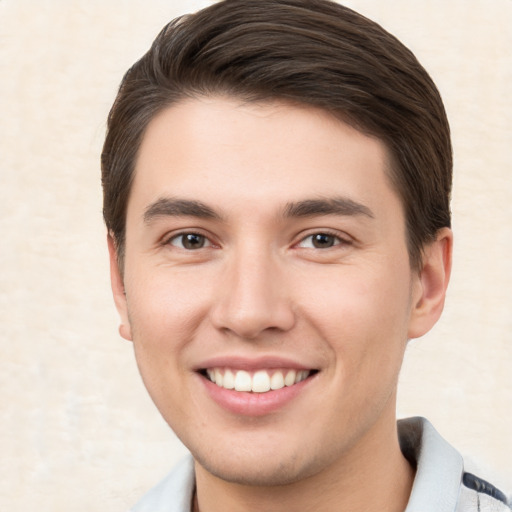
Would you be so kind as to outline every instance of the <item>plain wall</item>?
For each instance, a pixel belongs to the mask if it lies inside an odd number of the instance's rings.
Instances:
[[[179,13],[199,8],[209,2],[156,0],[0,0],[0,475],[0,509],[44,512],[106,510],[123,511],[161,478],[185,451],[151,404],[138,375],[130,344],[117,335],[118,320],[110,295],[105,230],[102,223],[99,160],[106,117],[123,73],[148,47],[161,26]],[[399,416],[425,415],[484,475],[510,490],[512,486],[512,349],[512,265],[512,93],[512,0],[356,0],[345,3],[385,26],[414,51],[439,86],[451,121],[455,159],[453,222],[455,234],[454,268],[444,316],[432,333],[410,344],[400,381]]]

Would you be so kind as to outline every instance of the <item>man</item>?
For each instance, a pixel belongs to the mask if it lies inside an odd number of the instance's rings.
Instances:
[[[102,159],[105,219],[108,229],[113,293],[121,319],[120,335],[132,341],[142,378],[158,409],[193,455],[135,506],[134,511],[368,511],[510,511],[503,492],[464,470],[462,459],[423,418],[395,422],[397,379],[408,339],[424,335],[441,315],[451,268],[452,239],[449,205],[452,161],[448,122],[436,87],[412,54],[397,40],[374,23],[348,9],[325,0],[227,0],[165,26],[148,53],[127,72],[111,112]]]

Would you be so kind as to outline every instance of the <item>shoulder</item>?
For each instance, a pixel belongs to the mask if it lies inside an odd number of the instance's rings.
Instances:
[[[143,496],[140,500],[129,512],[189,512],[190,510],[195,484],[193,459],[190,455],[179,463],[162,481]]]
[[[465,470],[463,458],[450,444],[446,442],[425,418],[409,418],[398,422],[398,430],[401,448],[404,455],[416,469],[416,475],[406,512],[422,512],[426,510],[440,512],[511,512],[510,503],[504,493],[486,481]]]
[[[510,503],[504,493],[488,482],[472,474],[467,472],[463,474],[460,496],[456,512],[470,512],[474,511],[485,512],[510,512],[512,509]]]

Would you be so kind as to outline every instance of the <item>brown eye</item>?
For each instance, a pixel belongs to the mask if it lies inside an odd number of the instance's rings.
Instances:
[[[312,236],[312,240],[311,240],[313,247],[318,248],[328,248],[334,246],[336,243],[337,238],[335,236],[324,233],[318,233]]]
[[[323,232],[319,232],[310,235],[301,240],[298,246],[302,248],[315,249],[325,249],[333,247],[345,242],[339,237],[335,235]]]
[[[203,248],[210,245],[208,239],[204,236],[200,234],[196,233],[183,233],[172,238],[169,243],[173,246],[188,250],[195,250]]]

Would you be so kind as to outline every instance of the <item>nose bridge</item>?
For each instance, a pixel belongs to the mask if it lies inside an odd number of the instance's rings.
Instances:
[[[230,331],[243,338],[253,339],[263,332],[270,329],[284,331],[290,329],[294,322],[294,316],[286,289],[285,279],[280,270],[280,263],[276,257],[269,248],[247,244],[235,249],[228,259],[226,271],[221,284],[223,291],[214,309],[214,321],[218,328]]]

